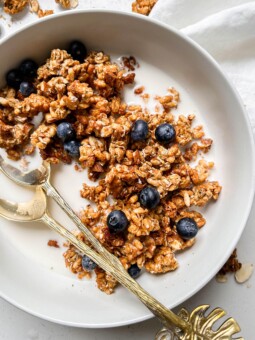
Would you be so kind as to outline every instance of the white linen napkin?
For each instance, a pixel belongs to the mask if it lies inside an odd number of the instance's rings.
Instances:
[[[173,26],[177,28],[194,40],[204,48],[218,61],[222,68],[232,81],[239,92],[245,105],[251,121],[254,133],[255,133],[255,1],[232,0],[158,0],[150,15],[153,18]]]

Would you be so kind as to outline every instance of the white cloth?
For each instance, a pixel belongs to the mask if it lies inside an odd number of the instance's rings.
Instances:
[[[157,19],[177,28],[194,40],[204,48],[218,61],[222,68],[232,81],[239,92],[245,105],[255,133],[255,1],[234,0],[158,0],[150,15],[153,18]]]

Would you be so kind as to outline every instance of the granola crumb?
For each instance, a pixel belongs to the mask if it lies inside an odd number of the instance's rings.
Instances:
[[[40,8],[40,6],[38,0],[29,0],[29,3],[31,10],[32,13],[38,13],[38,12]]]
[[[68,9],[74,8],[78,6],[78,0],[56,0],[54,1],[63,7],[61,8]]]
[[[40,9],[37,14],[38,14],[39,19],[40,18],[50,15],[54,14],[54,11],[52,10],[44,10]]]
[[[84,169],[78,164],[76,163],[74,166],[75,171],[79,172],[83,172]]]
[[[24,9],[27,5],[28,4],[28,0],[4,0],[4,9],[5,13],[12,15],[17,14],[24,10]]]
[[[132,11],[137,13],[145,15],[149,15],[152,9],[157,2],[157,0],[137,0],[132,3]]]
[[[127,68],[128,71],[133,71],[137,68],[135,67],[139,67],[139,64],[134,56],[131,56],[127,57],[122,57],[121,60],[125,68]]]
[[[225,275],[228,273],[234,273],[238,271],[242,266],[242,265],[239,261],[237,257],[237,249],[235,249],[228,260],[221,269],[218,274],[221,275]]]
[[[54,240],[49,240],[47,244],[49,247],[60,248],[59,243],[58,245],[58,241]]]
[[[145,87],[143,86],[141,86],[137,88],[134,90],[134,93],[138,95],[138,94],[142,94],[145,89]]]
[[[38,1],[39,0],[29,0],[29,4],[31,9],[31,12],[37,14],[38,17],[41,18],[55,13],[54,12],[53,10],[42,10]]]

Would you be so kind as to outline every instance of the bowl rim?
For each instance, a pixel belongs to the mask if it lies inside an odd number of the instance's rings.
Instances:
[[[243,232],[248,220],[252,206],[255,190],[255,144],[250,119],[239,94],[229,78],[221,68],[217,61],[202,47],[188,36],[177,29],[156,19],[141,15],[136,13],[117,10],[112,10],[101,8],[95,9],[78,9],[65,12],[56,13],[52,15],[41,18],[42,19],[24,25],[1,39],[0,40],[0,47],[11,38],[18,34],[42,23],[54,20],[59,17],[61,17],[93,13],[104,14],[111,14],[136,18],[137,20],[151,22],[151,24],[158,26],[169,31],[194,49],[199,53],[213,65],[232,92],[236,99],[245,122],[249,136],[250,148],[251,146],[252,154],[250,156],[251,171],[252,175],[249,196],[247,196],[247,204],[246,209],[243,213],[243,222],[242,226],[229,247],[229,251],[225,253],[218,265],[217,269],[205,277],[198,286],[188,292],[181,301],[178,301],[172,308],[177,306],[190,298],[198,292],[214,277],[216,272],[221,268],[228,259],[240,238]],[[103,324],[93,324],[70,322],[48,316],[39,312],[35,312],[29,308],[15,301],[9,296],[5,295],[0,289],[0,297],[13,305],[19,309],[39,318],[55,323],[67,326],[86,328],[110,328],[124,326],[141,322],[149,319],[155,316],[149,311],[143,316],[135,318],[131,320]]]

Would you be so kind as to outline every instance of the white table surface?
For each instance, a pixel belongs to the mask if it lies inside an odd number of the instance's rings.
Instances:
[[[82,340],[111,340],[122,340],[131,338],[136,339],[147,340],[152,339],[161,326],[155,318],[139,324],[111,329],[84,329],[67,327],[51,323],[30,315],[18,309],[0,298],[0,340]],[[219,306],[224,308],[230,315],[237,319],[242,329],[242,336],[247,340],[254,340],[254,318],[255,306],[255,274],[247,282],[241,285],[236,283],[233,276],[230,276],[227,283],[221,284],[214,279],[197,294],[183,305],[190,310],[200,304],[209,304],[213,307]],[[255,264],[255,253],[254,249],[255,239],[255,202],[245,230],[237,247],[239,260],[244,263],[246,262]],[[0,19],[0,38],[1,38],[21,27],[25,24],[32,21],[39,20],[36,16],[25,11],[12,19],[6,15]],[[130,11],[132,0],[80,0],[79,8],[109,8]],[[43,9],[52,9],[56,12],[61,10],[54,2],[54,0],[42,0]],[[0,6],[0,15],[3,9]]]

